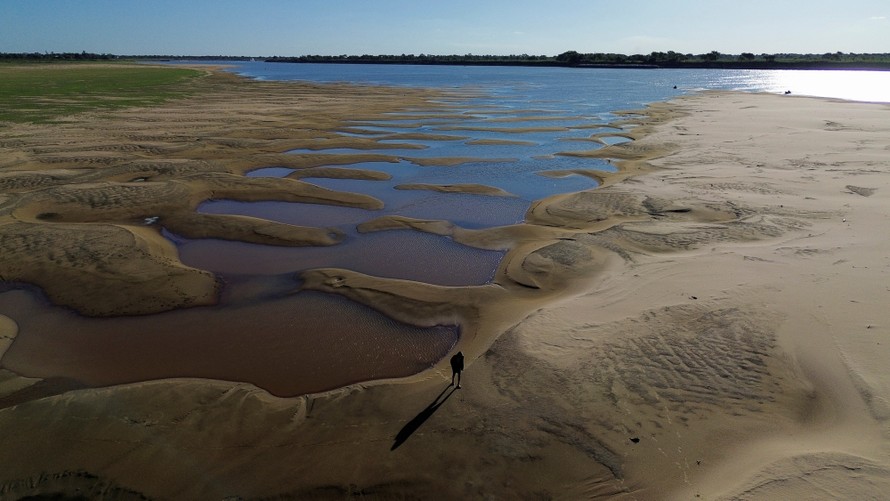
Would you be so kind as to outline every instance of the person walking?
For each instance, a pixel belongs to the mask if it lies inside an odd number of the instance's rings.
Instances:
[[[453,373],[451,383],[449,386],[454,385],[455,376],[457,376],[457,383],[456,390],[461,388],[460,382],[461,378],[461,373],[464,368],[464,358],[463,354],[459,351],[452,357],[450,361]]]

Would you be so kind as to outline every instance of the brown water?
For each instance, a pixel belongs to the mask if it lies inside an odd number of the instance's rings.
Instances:
[[[504,252],[475,249],[455,243],[449,238],[407,230],[399,230],[363,235],[359,238],[349,236],[347,240],[333,247],[304,247],[300,248],[253,245],[241,242],[202,239],[184,242],[179,245],[180,260],[185,264],[226,276],[234,274],[249,274],[266,275],[297,272],[302,270],[321,267],[344,268],[374,276],[411,280],[440,285],[456,286],[485,284],[492,281]]]
[[[168,378],[204,378],[252,383],[278,396],[290,396],[331,389],[358,382],[416,374],[438,362],[455,345],[459,332],[452,326],[421,328],[401,324],[371,309],[339,297],[315,292],[285,293],[293,284],[278,276],[259,281],[255,279],[232,287],[229,293],[230,306],[182,310],[157,315],[103,319],[86,318],[62,308],[51,306],[32,288],[12,288],[0,293],[0,313],[13,318],[20,326],[20,334],[2,360],[2,366],[25,376],[70,378],[94,387]]]
[[[311,217],[319,226],[342,225],[347,239],[334,247],[278,247],[212,239],[185,240],[168,234],[176,243],[183,263],[216,273],[225,283],[220,305],[139,317],[89,318],[50,304],[35,287],[0,286],[0,312],[14,319],[21,327],[16,341],[0,361],[1,366],[30,377],[57,378],[90,386],[105,386],[169,378],[201,378],[251,383],[276,395],[289,396],[322,391],[364,381],[409,376],[429,368],[443,358],[458,341],[457,326],[440,326],[426,329],[402,324],[362,305],[339,296],[307,291],[297,293],[296,272],[316,267],[341,267],[376,276],[455,286],[487,283],[493,278],[504,252],[471,249],[442,236],[402,230],[358,235],[353,225],[378,214],[354,209],[279,202],[243,203],[222,201],[213,206],[222,213],[240,213],[276,220]],[[464,197],[475,203],[462,206],[474,215],[494,213],[480,209],[491,199]],[[439,208],[444,196],[410,193],[412,197]],[[392,190],[394,199],[409,199],[404,193]],[[500,215],[514,220],[521,211],[511,215]]]

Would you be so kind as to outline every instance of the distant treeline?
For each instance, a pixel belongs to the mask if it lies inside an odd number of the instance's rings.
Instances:
[[[270,62],[325,63],[378,64],[457,65],[505,65],[528,66],[597,67],[679,68],[795,69],[822,68],[857,69],[890,69],[890,54],[861,54],[840,52],[820,54],[762,54],[744,53],[736,55],[724,54],[714,51],[703,54],[684,54],[671,51],[629,55],[613,53],[581,53],[574,51],[567,51],[557,56],[511,55],[431,55],[427,54],[377,55],[357,55],[281,57],[265,58]]]
[[[268,62],[324,63],[373,64],[403,64],[426,65],[510,65],[533,66],[560,66],[565,65],[552,56],[514,55],[503,56],[499,55],[454,55],[402,54],[400,55],[350,55],[328,56],[310,55],[295,57],[273,57],[263,59]]]
[[[341,55],[333,56],[309,55],[294,57],[283,57],[215,56],[121,55],[86,53],[0,53],[0,61],[89,61],[126,59],[163,61],[170,60],[263,60],[269,62],[374,64],[451,65],[596,67],[667,68],[783,69],[869,69],[890,70],[890,53],[852,53],[796,54],[792,53],[766,54],[743,53],[739,54],[724,54],[717,51],[700,54],[685,54],[672,51],[627,55],[615,53],[580,53],[576,51],[568,51],[555,56],[521,54],[517,55],[433,55],[429,54],[373,55]]]
[[[45,52],[41,53],[35,52],[33,53],[0,53],[0,60],[9,61],[28,61],[41,62],[64,61],[87,61],[114,60],[120,57],[112,54],[100,54],[83,52],[77,53],[63,53]]]
[[[257,58],[249,56],[228,56],[220,55],[182,56],[160,55],[127,55],[120,58],[139,60],[173,61],[179,61],[186,60],[190,61],[195,60],[216,61],[220,60],[235,61],[264,60],[265,58],[261,57]]]
[[[659,67],[682,68],[731,68],[758,69],[763,68],[772,69],[787,68],[792,69],[815,68],[857,68],[890,69],[890,53],[876,54],[862,54],[837,52],[820,54],[797,54],[793,53],[765,54],[744,53],[738,54],[723,54],[717,51],[701,54],[683,54],[672,51],[664,52],[653,52],[647,55],[637,54],[627,56],[622,54],[600,53],[588,53],[584,54],[573,51],[567,51],[554,58],[570,66],[592,66],[606,64],[645,64]]]
[[[225,56],[221,55],[211,56],[207,55],[201,56],[181,56],[159,55],[123,55],[90,53],[86,52],[74,53],[37,52],[29,53],[4,53],[0,52],[0,61],[7,61],[12,62],[17,61],[28,62],[26,61],[41,62],[66,61],[96,61],[119,60],[148,60],[161,61],[184,60],[250,60],[255,58],[245,56]]]

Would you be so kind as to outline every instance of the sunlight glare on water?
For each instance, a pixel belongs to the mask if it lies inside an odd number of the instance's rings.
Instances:
[[[792,95],[832,98],[868,102],[890,102],[890,71],[842,70],[698,70],[711,71],[709,80],[693,90],[704,89],[721,89],[782,94],[789,90]]]
[[[815,70],[805,71],[783,70],[770,72],[768,84],[769,89],[776,92],[783,92],[788,89],[794,94],[835,98],[859,101],[880,102],[890,102],[890,72],[867,71],[831,70]]]

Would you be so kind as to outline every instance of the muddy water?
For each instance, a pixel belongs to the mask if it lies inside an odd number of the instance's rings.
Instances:
[[[433,284],[453,286],[485,284],[493,278],[503,254],[502,252],[477,250],[462,246],[442,237],[405,230],[366,235],[360,239],[353,237],[333,248],[319,247],[294,248],[253,245],[239,242],[196,240],[183,243],[180,250],[182,262],[209,270],[224,276],[238,273],[270,275],[321,267],[346,268],[373,276],[420,281]]]
[[[37,291],[15,287],[0,293],[0,312],[17,320],[21,333],[2,361],[5,368],[33,377],[73,379],[89,386],[103,386],[168,378],[203,378],[252,383],[278,396],[291,396],[331,389],[357,382],[412,375],[429,367],[447,353],[457,340],[458,332],[452,325],[423,329],[402,324],[368,308],[336,296],[309,292],[287,293],[295,285],[288,277],[269,277],[262,280],[234,280],[226,294],[229,306],[183,310],[145,317],[123,317],[108,319],[86,318],[64,309],[47,305]]]

